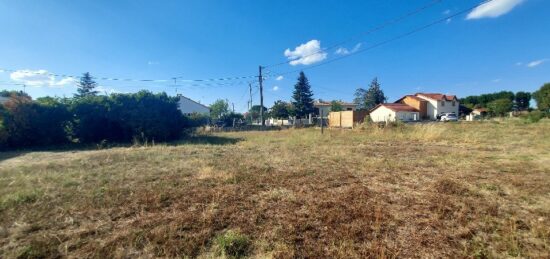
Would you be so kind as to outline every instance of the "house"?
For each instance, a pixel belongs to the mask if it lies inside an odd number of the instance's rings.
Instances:
[[[320,116],[320,115],[322,111],[323,117],[327,117],[328,115],[331,111],[332,104],[331,102],[327,102],[320,100],[314,102],[314,106],[316,110],[316,115]],[[357,107],[357,104],[353,103],[342,102],[338,101],[339,103],[342,107],[344,111],[355,111]]]
[[[479,116],[486,116],[488,113],[488,109],[484,108],[477,108],[472,110],[471,114]]]
[[[8,97],[0,96],[0,105],[2,105],[7,102],[10,98]]]
[[[210,113],[210,108],[204,105],[190,99],[182,95],[178,95],[179,100],[178,101],[178,109],[185,115],[196,114],[200,114],[209,115]]]
[[[407,95],[397,100],[395,103],[399,103],[408,105],[418,110],[420,114],[420,119],[437,120],[441,114],[446,113],[452,113],[459,114],[459,101],[455,95],[448,95],[436,93],[417,93],[414,95]]]
[[[416,121],[420,120],[420,111],[413,107],[406,104],[400,103],[384,103],[378,105],[369,111],[370,117],[373,122],[383,122],[400,120],[401,121]]]

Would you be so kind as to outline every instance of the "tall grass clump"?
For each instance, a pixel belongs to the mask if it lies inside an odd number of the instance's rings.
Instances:
[[[229,258],[242,258],[248,255],[251,249],[251,243],[248,237],[233,230],[229,230],[224,233],[216,237],[215,242],[217,249],[217,254],[224,257]]]

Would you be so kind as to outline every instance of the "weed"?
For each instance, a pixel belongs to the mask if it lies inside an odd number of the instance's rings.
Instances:
[[[236,231],[228,230],[222,234],[218,235],[215,240],[215,244],[218,249],[217,253],[220,255],[225,256],[229,258],[242,258],[248,255],[251,249],[251,243],[247,236],[243,235]]]

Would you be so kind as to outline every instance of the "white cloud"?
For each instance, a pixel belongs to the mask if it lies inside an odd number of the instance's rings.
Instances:
[[[446,21],[447,24],[451,23],[452,19],[450,18],[449,17]]]
[[[361,48],[362,44],[363,43],[358,43],[350,50],[349,50],[346,48],[342,47],[338,48],[335,52],[335,54],[342,55],[348,55],[352,53],[356,52]]]
[[[281,75],[277,77],[276,78],[275,80],[277,81],[280,81],[284,79],[285,78]]]
[[[442,13],[445,15],[449,15],[451,12],[451,10],[449,9],[446,10]]]
[[[316,40],[312,40],[306,43],[297,46],[292,52],[289,48],[284,51],[284,55],[290,60],[290,65],[308,65],[316,63],[321,61],[327,58],[327,53],[322,50],[320,45],[320,41]]]
[[[511,11],[515,7],[525,0],[494,0],[477,7],[468,14],[466,19],[469,20],[473,19],[490,18],[495,18],[505,14]]]
[[[277,86],[275,86],[271,89],[274,91],[278,91],[279,89],[279,87]]]
[[[73,78],[64,78],[58,81],[55,76],[50,74],[47,70],[18,70],[11,73],[10,76],[12,80],[29,86],[38,87],[46,86],[51,87],[63,87],[69,85],[74,85],[77,81]]]
[[[527,67],[532,68],[540,65],[546,62],[547,61],[549,60],[547,59],[540,59],[542,60],[538,60],[530,62],[527,65]]]
[[[516,66],[520,66],[523,65],[523,62],[518,62],[517,61]]]
[[[161,63],[157,61],[148,61],[148,63],[146,64],[151,65],[158,65]]]
[[[106,94],[121,93],[123,93],[115,89],[103,86],[98,86],[94,89],[97,91],[101,94]]]
[[[502,79],[498,78],[497,79],[493,79],[492,82],[494,83],[498,83],[502,81]]]

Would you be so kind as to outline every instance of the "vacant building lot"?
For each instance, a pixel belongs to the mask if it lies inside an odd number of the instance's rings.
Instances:
[[[97,258],[120,257],[188,257],[211,258],[222,257],[281,258],[490,257],[550,258],[550,121],[528,124],[513,120],[499,122],[447,123],[399,126],[382,129],[373,127],[351,130],[325,130],[324,136],[316,129],[226,133],[198,136],[174,145],[158,145],[151,147],[122,147],[96,150],[0,153],[0,258],[53,257]]]

